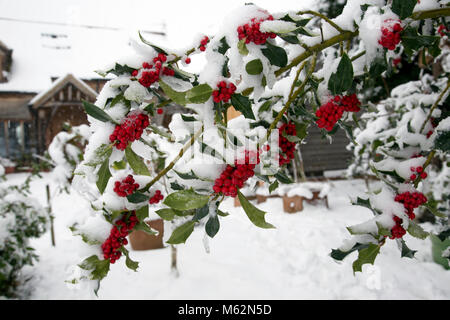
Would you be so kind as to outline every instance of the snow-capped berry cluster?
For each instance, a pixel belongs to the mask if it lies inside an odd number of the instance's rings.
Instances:
[[[128,244],[128,240],[126,238],[138,222],[135,212],[136,211],[132,211],[130,216],[127,219],[127,215],[125,215],[119,220],[115,224],[111,230],[109,236],[101,246],[103,254],[105,260],[109,259],[112,264],[120,258],[122,254],[118,249],[124,245]]]
[[[234,166],[228,165],[219,178],[215,180],[215,185],[214,183],[213,189],[215,193],[221,193],[227,196],[236,197],[238,189],[243,187],[245,182],[250,178],[254,176],[254,170],[257,163],[258,165],[260,161],[259,156],[256,152],[251,152],[247,150],[245,152],[245,160],[243,164],[241,164],[236,160]]]
[[[146,87],[150,87],[151,85],[159,80],[161,74],[168,76],[172,76],[175,74],[174,70],[162,65],[163,63],[167,61],[167,57],[164,53],[159,53],[158,56],[153,59],[153,64],[146,62],[142,64],[143,71],[142,69],[141,75],[138,81],[142,86]],[[139,73],[139,70],[134,70],[132,74],[133,77],[137,77]]]
[[[236,86],[232,83],[227,83],[226,81],[222,81],[217,84],[218,89],[213,91],[212,94],[214,102],[218,103],[222,101],[226,103],[230,100],[231,96],[232,95],[233,95],[236,90]]]
[[[209,41],[209,37],[207,36],[206,36],[200,41],[200,45],[199,48],[201,52],[202,50],[202,52],[206,50],[206,46]],[[188,63],[187,61],[186,63]]]
[[[399,194],[395,197],[395,201],[402,203],[409,218],[409,219],[414,220],[415,218],[414,209],[422,205],[428,201],[425,195],[419,192],[406,192]],[[390,238],[393,239],[402,237],[406,234],[406,230],[402,226],[403,219],[402,219],[394,215],[393,219],[396,224],[391,230],[391,234]]]
[[[160,190],[156,190],[155,194],[149,199],[149,203],[152,204],[156,204],[160,202],[160,201],[164,199],[164,196],[162,195]]]
[[[413,220],[415,217],[413,210],[427,202],[427,200],[426,196],[419,192],[406,192],[399,194],[395,197],[395,201],[399,202],[403,204],[410,219]]]
[[[279,129],[279,146],[283,154],[279,153],[279,165],[281,166],[290,162],[294,158],[294,154],[296,146],[295,142],[290,142],[285,136],[297,136],[296,125],[292,122],[288,123],[284,123]]]
[[[378,43],[389,50],[395,50],[396,46],[401,42],[401,33],[403,30],[400,21],[395,21],[390,19],[385,21],[385,24],[382,28],[382,36]]]
[[[416,180],[419,175],[421,179],[425,179],[427,178],[427,174],[424,170],[422,166],[418,166],[420,167],[411,167],[410,170],[412,173],[410,177],[411,182],[412,181]]]
[[[344,111],[349,112],[359,112],[361,103],[357,97],[355,93],[351,95],[343,96],[336,96],[325,104],[320,107],[316,112],[316,116],[319,118],[316,122],[319,128],[324,128],[328,131],[331,131],[338,120],[342,118]]]
[[[260,32],[260,25],[262,21],[269,20],[273,20],[273,16],[270,15],[267,19],[261,19],[257,20],[256,18],[252,18],[250,23],[237,27],[238,36],[239,40],[245,39],[245,43],[248,44],[251,42],[255,43],[256,45],[260,45],[265,44],[268,38],[275,38],[277,34],[270,32]]]
[[[144,129],[148,126],[150,122],[148,115],[141,113],[131,113],[126,117],[120,125],[116,125],[114,131],[109,138],[111,143],[114,143],[115,147],[120,150],[125,150],[129,142],[132,142],[136,140],[140,139]]]
[[[114,185],[114,191],[117,195],[121,197],[125,197],[132,194],[133,192],[139,188],[139,184],[135,183],[135,181],[132,175],[128,175],[126,178],[121,181],[116,181]]]

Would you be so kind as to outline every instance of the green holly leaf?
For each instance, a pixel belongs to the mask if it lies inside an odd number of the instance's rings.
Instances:
[[[129,251],[123,246],[119,248],[119,251],[123,253],[125,255],[126,259],[125,263],[128,268],[136,272],[139,266],[139,263],[135,261],[132,260],[129,256]]]
[[[173,89],[167,84],[161,80],[160,79],[159,84],[161,88],[168,97],[174,102],[182,106],[186,106],[187,101],[186,96],[187,92],[180,92]]]
[[[435,140],[435,149],[437,149],[445,152],[449,152],[450,150],[450,131],[446,131],[441,133],[440,133]]]
[[[352,63],[350,59],[345,52],[341,59],[336,72],[331,74],[328,84],[328,88],[333,95],[337,95],[342,93],[348,90],[352,87],[353,79],[353,68]]]
[[[226,52],[230,47],[227,42],[226,39],[226,37],[224,37],[220,40],[221,44],[219,48],[218,47],[218,52],[223,55],[226,53]]]
[[[200,208],[204,206],[208,203],[209,199],[209,195],[202,195],[197,193],[192,190],[182,190],[171,194],[167,196],[163,203],[168,206],[176,210],[182,211],[195,209]]]
[[[266,222],[264,217],[266,213],[266,212],[260,210],[251,204],[243,194],[238,189],[238,197],[241,204],[245,212],[252,223],[257,226],[261,228],[276,228],[271,224]]]
[[[199,221],[205,217],[209,214],[209,206],[207,203],[206,205],[200,208],[197,208],[196,211],[195,216],[194,214],[193,220]]]
[[[401,239],[401,257],[407,257],[412,259],[417,251],[413,250],[412,250],[409,248],[408,247],[403,239]]]
[[[185,243],[188,238],[192,233],[194,229],[195,223],[195,221],[188,221],[174,230],[167,243],[172,244],[176,244]]]
[[[147,217],[148,219],[149,213],[149,206],[147,205],[136,210],[136,216],[138,220],[138,221],[143,222]],[[148,197],[147,198],[148,200]]]
[[[271,185],[270,183],[269,189],[269,193],[271,193],[278,188],[279,184],[278,180],[275,180],[275,183],[274,181]]]
[[[275,174],[275,178],[280,182],[283,184],[292,184],[294,181],[285,174],[280,170],[280,171]]]
[[[81,264],[77,265],[81,268],[85,270],[92,270],[90,275],[90,279],[93,280],[100,280],[104,278],[108,274],[110,266],[110,261],[108,260],[100,260],[97,255],[92,255],[84,260]]]
[[[332,249],[332,251],[330,254],[330,256],[334,259],[338,261],[341,261],[347,256],[351,253],[357,250],[360,250],[368,247],[368,244],[364,244],[356,243],[350,250],[346,251],[342,251],[338,249]]]
[[[150,173],[148,168],[141,157],[139,156],[132,150],[131,145],[128,145],[125,150],[125,155],[128,162],[130,166],[137,175],[141,175],[150,176]]]
[[[213,216],[215,217],[210,217],[207,222],[205,226],[206,233],[207,233],[209,237],[213,238],[218,232],[220,227],[220,223],[217,215]]]
[[[414,8],[417,3],[417,0],[393,0],[392,5],[392,11],[398,15],[402,20],[407,18],[412,15]]]
[[[168,55],[168,53],[166,51],[159,47],[151,43],[145,39],[143,37],[140,32],[138,32],[140,40],[145,44],[152,47],[153,49],[159,53],[164,53],[162,54]]]
[[[94,158],[89,162],[84,165],[96,167],[97,165],[101,164],[107,159],[111,156],[113,150],[111,145],[105,144],[103,144],[94,151]]]
[[[231,102],[233,106],[236,110],[241,112],[244,116],[245,118],[255,120],[255,118],[254,114],[252,110],[250,99],[240,94],[233,94],[231,97]]]
[[[248,55],[249,52],[245,42],[245,39],[243,39],[239,41],[237,45],[239,53],[244,56]]]
[[[131,203],[138,204],[138,203],[147,202],[149,199],[150,198],[146,195],[139,192],[136,192],[132,194],[127,196],[127,200]]]
[[[172,209],[168,208],[164,208],[156,211],[157,214],[164,220],[168,221],[172,221],[175,216],[175,212]]]
[[[111,118],[107,113],[95,105],[86,101],[82,101],[83,105],[84,108],[86,113],[96,119],[103,122],[109,122],[116,123],[116,121]]]
[[[246,64],[246,72],[251,75],[258,75],[263,71],[263,67],[262,63],[260,59],[254,59]]]
[[[410,221],[409,223],[408,230],[407,228],[408,233],[414,237],[418,238],[423,240],[424,239],[428,237],[429,233],[424,230],[423,229],[420,225],[416,224],[414,221]]]
[[[200,104],[204,103],[209,100],[212,94],[213,90],[208,84],[202,84],[197,86],[196,86],[189,90],[186,94],[186,100],[191,103],[196,104]]]
[[[359,271],[360,273],[362,270],[362,266],[365,264],[373,264],[376,258],[380,251],[380,246],[376,244],[371,243],[365,248],[359,250],[358,260],[354,261],[352,267],[353,267],[353,271],[354,273]]]
[[[106,187],[111,176],[111,174],[109,168],[109,158],[103,162],[103,163],[99,170],[98,174],[98,178],[96,182],[97,187],[102,195]]]
[[[281,68],[286,66],[288,61],[287,53],[286,52],[283,48],[273,45],[268,42],[266,42],[266,48],[260,49],[263,54],[269,61],[272,65],[277,66]]]
[[[148,224],[142,221],[135,225],[134,230],[137,230],[142,231],[148,234],[149,235],[157,235],[158,233],[158,232],[150,228]]]

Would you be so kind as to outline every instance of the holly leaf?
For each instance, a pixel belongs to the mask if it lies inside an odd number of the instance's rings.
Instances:
[[[221,38],[220,42],[221,44],[219,48],[218,47],[218,52],[223,55],[226,53],[226,52],[230,47],[227,42],[226,39],[226,37],[222,37],[224,38]]]
[[[186,94],[186,98],[188,102],[195,104],[200,104],[204,103],[209,100],[212,94],[213,90],[208,84],[202,84],[197,86],[196,86],[189,90]]]
[[[342,93],[348,90],[352,87],[353,79],[353,68],[352,63],[350,59],[345,52],[341,59],[336,72],[331,74],[328,84],[328,88],[333,95],[337,95]]]
[[[109,122],[116,123],[116,121],[111,118],[107,113],[100,108],[93,104],[86,101],[82,101],[85,112],[92,117],[100,121],[105,122]]]
[[[174,102],[182,106],[185,106],[187,102],[186,96],[187,92],[180,92],[173,89],[167,84],[161,80],[160,79],[159,84],[161,88],[168,97]]]
[[[424,239],[428,237],[429,233],[424,230],[423,229],[422,227],[413,221],[410,221],[409,223],[408,230],[407,228],[408,233],[414,237],[418,238],[423,240]]]
[[[263,67],[262,63],[260,59],[254,59],[246,64],[246,72],[251,75],[258,75],[263,71]]]
[[[168,208],[162,208],[164,209],[160,209],[154,212],[164,220],[168,221],[172,221],[175,216],[175,212],[172,209]]]
[[[209,237],[213,238],[218,232],[220,227],[220,223],[217,215],[214,215],[214,217],[210,217],[207,222],[205,226],[205,230]]]
[[[332,249],[332,251],[330,255],[332,258],[338,261],[341,261],[347,256],[351,253],[357,250],[360,250],[368,247],[368,244],[364,244],[356,243],[350,250],[346,251],[342,251],[338,249]]]
[[[255,120],[255,118],[254,114],[252,110],[250,99],[240,94],[233,94],[231,97],[231,102],[233,106],[236,110],[241,112],[244,116],[245,118]]]
[[[108,260],[100,260],[97,255],[92,255],[84,260],[81,264],[77,265],[81,268],[85,270],[92,270],[90,275],[90,279],[93,280],[100,280],[104,278],[108,274],[110,266],[110,262],[108,258]]]
[[[194,229],[195,223],[195,221],[189,221],[175,229],[167,242],[169,244],[176,244],[185,243],[188,237],[190,236]]]
[[[147,202],[149,199],[149,197],[139,192],[136,192],[132,194],[127,196],[127,200],[131,203],[138,204],[138,203]]]
[[[103,163],[99,170],[98,174],[98,178],[96,182],[97,187],[102,195],[106,187],[111,176],[111,174],[109,168],[109,158],[107,158]]]
[[[401,257],[407,257],[412,259],[417,251],[413,250],[412,250],[408,247],[403,239],[401,239]]]
[[[245,39],[241,39],[238,43],[237,45],[239,53],[244,56],[248,55],[249,52],[245,42]]]
[[[269,61],[272,65],[280,67],[284,67],[287,65],[288,59],[286,51],[282,48],[271,44],[268,42],[266,42],[266,48],[260,49],[263,54]]]
[[[435,149],[438,149],[445,152],[449,152],[450,150],[450,131],[446,131],[441,133],[440,133],[435,140]]]
[[[417,0],[393,0],[391,10],[399,16],[402,20],[407,18],[412,15],[414,8],[417,3]]]
[[[149,211],[148,213],[149,207],[150,206],[146,205],[136,210],[136,216],[138,220],[138,221],[143,222],[149,215]]]
[[[136,272],[139,266],[139,263],[135,261],[132,260],[129,256],[129,251],[123,246],[119,248],[119,251],[123,253],[126,257],[126,259],[125,263],[128,268]]]
[[[254,225],[259,227],[262,228],[276,228],[271,224],[266,222],[264,217],[266,213],[266,212],[260,210],[251,204],[243,194],[239,190],[237,191],[239,200],[245,212],[250,220]]]
[[[354,261],[352,267],[353,267],[353,271],[354,273],[359,271],[360,273],[362,270],[362,266],[365,264],[373,264],[376,258],[380,251],[380,247],[379,245],[370,243],[367,247],[359,250],[359,252],[358,259]]]
[[[272,183],[269,187],[269,193],[271,193],[278,188],[279,184],[278,180],[274,180],[276,181]]]
[[[111,156],[113,150],[111,145],[105,144],[101,144],[94,152],[94,158],[89,162],[85,164],[85,165],[94,167],[102,163]]]
[[[166,51],[159,47],[151,43],[145,39],[143,37],[140,32],[138,32],[140,40],[145,44],[150,46],[156,51],[159,53],[164,53],[162,54],[168,55],[168,53]]]
[[[205,217],[209,214],[209,206],[208,204],[200,208],[198,208],[197,207],[196,212],[193,218],[193,220],[199,221]]]
[[[125,150],[125,155],[130,166],[137,175],[141,175],[150,176],[150,173],[148,168],[141,157],[136,154],[131,148],[131,145],[128,145]]]
[[[182,190],[171,194],[167,196],[163,203],[168,206],[176,210],[182,211],[195,209],[200,208],[204,206],[208,203],[209,199],[209,195],[202,195],[197,193],[192,190]]]
[[[283,184],[292,184],[294,181],[286,175],[281,171],[280,171],[276,173],[275,176],[276,179]]]
[[[149,235],[157,235],[158,233],[158,232],[150,228],[147,223],[146,223],[142,221],[135,225],[134,230],[137,230],[142,231],[148,234]]]

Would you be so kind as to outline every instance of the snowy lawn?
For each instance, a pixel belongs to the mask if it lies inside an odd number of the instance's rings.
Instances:
[[[209,240],[210,253],[206,252],[204,245],[204,227],[199,226],[184,245],[178,245],[178,264],[180,275],[177,279],[170,271],[170,248],[146,251],[131,251],[131,257],[140,262],[139,273],[129,270],[122,259],[113,265],[108,276],[102,283],[99,293],[99,299],[450,299],[450,272],[431,261],[431,240],[420,241],[407,235],[405,239],[410,249],[417,250],[416,259],[400,258],[400,253],[394,241],[388,241],[377,258],[374,266],[365,265],[362,273],[353,274],[351,264],[357,254],[353,253],[339,265],[329,255],[332,248],[337,248],[349,235],[345,227],[368,219],[372,216],[367,209],[350,205],[349,196],[364,192],[364,183],[359,180],[333,181],[329,198],[330,210],[321,205],[314,206],[306,204],[302,212],[295,214],[287,214],[283,212],[281,199],[270,199],[257,207],[268,212],[267,221],[275,225],[278,229],[266,230],[257,228],[250,222],[241,208],[234,208],[232,199],[226,200],[220,208],[230,216],[220,219],[221,230],[214,239]],[[83,260],[79,237],[74,237],[67,227],[78,213],[89,205],[76,194],[61,194],[53,199],[53,209],[55,216],[56,247],[52,247],[49,232],[39,239],[33,239],[31,243],[41,260],[33,267],[25,267],[25,274],[35,275],[29,283],[34,289],[31,299],[97,299],[90,290],[77,289],[63,281],[69,279],[71,267]],[[32,182],[32,193],[46,206],[45,184],[51,183],[47,173],[43,179]],[[10,174],[8,183],[18,183],[25,178],[25,174]]]

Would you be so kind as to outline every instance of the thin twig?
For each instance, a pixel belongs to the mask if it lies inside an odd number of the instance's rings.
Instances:
[[[439,96],[437,100],[434,104],[430,110],[426,119],[422,125],[420,131],[420,133],[422,133],[426,125],[431,118],[432,114],[439,104],[444,97],[447,92],[450,88],[450,80],[449,80],[446,87],[443,91]]]

